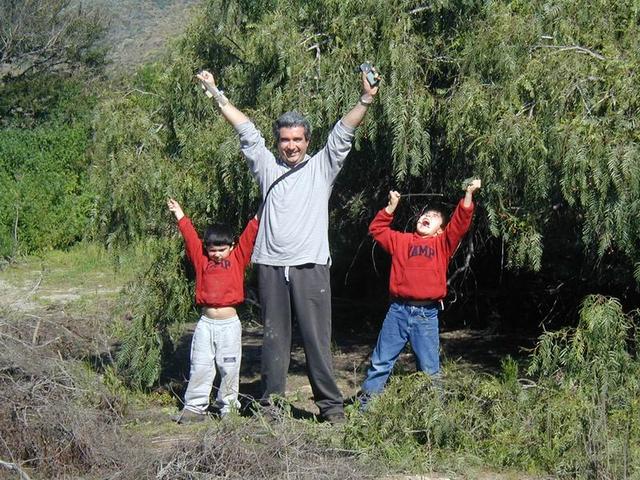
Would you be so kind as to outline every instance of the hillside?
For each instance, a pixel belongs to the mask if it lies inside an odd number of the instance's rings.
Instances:
[[[160,57],[165,50],[165,46],[169,41],[182,33],[189,24],[188,18],[193,13],[193,8],[202,2],[199,0],[86,0],[86,5],[99,7],[108,18],[109,26],[108,40],[111,50],[108,57],[110,62],[109,72],[130,71],[137,66]]]

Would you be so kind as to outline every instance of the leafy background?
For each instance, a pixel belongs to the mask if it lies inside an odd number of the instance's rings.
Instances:
[[[385,76],[380,95],[358,132],[351,156],[337,182],[331,202],[331,230],[334,294],[342,299],[367,300],[384,309],[387,261],[368,241],[365,228],[391,187],[407,194],[397,226],[403,229],[423,203],[438,201],[451,208],[460,196],[460,180],[473,174],[484,179],[473,231],[451,269],[459,273],[451,284],[453,307],[449,318],[477,326],[539,328],[575,322],[581,298],[590,293],[614,294],[629,308],[637,305],[640,187],[638,152],[638,7],[633,1],[567,2],[389,1],[382,10],[378,1],[285,0],[277,1],[209,0],[198,8],[183,37],[159,60],[107,83],[100,75],[99,49],[67,58],[78,68],[62,71],[55,67],[35,77],[4,75],[1,89],[22,95],[3,95],[2,174],[0,247],[5,258],[42,249],[66,247],[81,238],[97,239],[115,252],[139,243],[149,246],[148,261],[126,302],[137,324],[126,344],[154,353],[138,357],[156,360],[172,341],[173,324],[184,320],[161,312],[189,312],[187,296],[162,295],[162,290],[181,291],[175,284],[158,286],[155,276],[182,282],[179,242],[163,201],[170,195],[179,199],[199,227],[214,219],[229,221],[238,231],[257,207],[257,190],[238,151],[236,135],[195,84],[193,74],[203,67],[213,71],[230,99],[256,122],[268,139],[272,119],[292,107],[307,115],[314,127],[311,150],[319,149],[330,128],[356,101],[360,90],[354,68],[364,59],[373,59]],[[160,299],[152,313],[137,297]],[[106,32],[88,22],[97,39]],[[154,373],[141,383],[151,384],[158,379]]]

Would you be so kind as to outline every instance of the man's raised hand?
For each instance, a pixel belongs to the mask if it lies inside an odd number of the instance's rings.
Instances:
[[[206,95],[210,98],[212,98],[218,90],[217,89],[214,77],[208,70],[203,70],[197,74],[196,73],[196,78],[201,82],[201,86],[205,92]]]
[[[362,82],[362,92],[363,96],[369,96],[374,97],[378,92],[379,87],[381,78],[375,67],[373,66],[371,70],[375,77],[378,81],[375,86],[371,86],[367,78],[367,73],[363,72],[361,76]]]

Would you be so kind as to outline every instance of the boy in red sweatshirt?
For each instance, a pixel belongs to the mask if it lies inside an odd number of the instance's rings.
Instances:
[[[474,208],[472,198],[474,193],[481,185],[480,180],[476,179],[467,184],[465,196],[458,204],[449,223],[444,227],[444,213],[434,209],[424,212],[418,219],[415,233],[403,233],[389,228],[401,195],[395,191],[390,192],[388,205],[378,213],[370,225],[369,230],[374,239],[386,251],[392,255],[389,290],[391,299],[391,304],[382,326],[365,380],[361,389],[361,409],[365,410],[368,399],[373,395],[381,393],[400,353],[409,340],[415,355],[418,370],[433,375],[439,374],[439,338],[438,315],[443,299],[446,295],[446,274],[449,261],[470,226]]]
[[[190,375],[182,411],[172,418],[178,423],[195,422],[206,419],[210,395],[217,368],[221,377],[216,403],[223,418],[231,409],[239,408],[238,396],[241,355],[241,326],[235,306],[244,302],[244,272],[250,260],[258,229],[258,222],[255,217],[250,221],[241,235],[236,247],[230,227],[223,224],[214,224],[205,231],[204,240],[200,239],[189,218],[185,216],[178,202],[168,198],[167,205],[178,221],[178,227],[184,239],[187,256],[195,268],[195,302],[201,309],[201,315],[192,338],[190,361]]]

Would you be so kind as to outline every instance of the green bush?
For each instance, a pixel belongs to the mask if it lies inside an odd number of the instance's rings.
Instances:
[[[116,118],[100,115],[96,178],[103,182],[120,165],[134,166],[138,182],[115,188],[122,201],[100,204],[101,225],[120,239],[143,236],[161,219],[153,209],[146,223],[127,212],[127,191],[136,202],[153,202],[162,186],[154,181],[167,168],[194,181],[209,180],[209,200],[197,199],[212,214],[248,217],[257,192],[240,156],[235,135],[194,83],[194,73],[201,68],[211,68],[232,102],[254,119],[269,141],[271,121],[284,111],[295,108],[308,116],[314,129],[311,150],[319,148],[333,124],[357,101],[359,84],[352,68],[365,58],[374,59],[383,73],[383,87],[365,122],[357,133],[356,146],[335,188],[335,218],[332,235],[352,250],[357,244],[346,232],[362,225],[389,188],[444,193],[446,201],[457,200],[460,179],[475,173],[485,181],[482,197],[488,215],[481,234],[503,239],[508,265],[541,270],[546,238],[570,238],[569,247],[599,258],[615,252],[628,269],[637,256],[640,177],[638,157],[638,77],[632,74],[640,63],[638,49],[624,47],[635,44],[638,33],[638,12],[633,1],[576,2],[565,0],[550,8],[546,2],[479,2],[471,0],[437,2],[425,9],[422,1],[392,1],[380,10],[378,1],[286,0],[263,2],[208,0],[183,39],[162,65],[137,76],[128,92],[105,104],[105,112],[116,114]],[[378,185],[363,185],[362,178],[378,178]]]
[[[121,345],[117,353],[116,362],[119,375],[124,379],[129,386],[139,389],[151,387],[160,377],[163,359],[170,355],[172,346],[176,344],[180,336],[183,323],[190,317],[196,317],[193,305],[193,283],[187,281],[185,269],[180,253],[183,248],[182,242],[165,239],[157,241],[152,239],[144,245],[144,250],[150,257],[149,266],[140,273],[137,279],[129,283],[121,294],[122,300],[120,314],[128,319]]]
[[[86,154],[90,138],[88,125],[79,122],[68,124],[55,122],[40,125],[30,130],[14,128],[5,128],[0,131],[0,257],[13,256],[18,253],[28,253],[38,250],[68,247],[83,237],[86,232],[91,204],[91,196],[87,190],[87,170],[88,162]]]
[[[475,239],[495,257],[484,263],[545,272],[558,285],[574,283],[576,276],[591,275],[589,281],[627,286],[638,256],[640,171],[638,159],[637,99],[639,54],[634,46],[638,35],[638,12],[632,1],[577,2],[564,0],[551,7],[545,2],[453,0],[426,5],[419,1],[391,1],[381,10],[379,0],[276,0],[261,2],[208,0],[180,43],[161,62],[141,70],[119,93],[104,100],[96,118],[91,180],[95,195],[92,226],[97,238],[115,247],[166,233],[168,221],[164,205],[166,195],[176,196],[199,224],[211,217],[229,222],[239,230],[255,209],[259,194],[239,151],[237,136],[193,80],[199,68],[211,69],[230,100],[252,118],[271,143],[270,124],[281,112],[295,108],[308,116],[314,129],[310,152],[320,147],[333,124],[358,101],[359,87],[353,68],[364,59],[375,60],[384,76],[380,95],[356,135],[355,147],[334,187],[330,225],[335,271],[346,271],[366,236],[366,225],[391,187],[406,193],[441,193],[445,204],[458,201],[460,180],[475,173],[485,181],[475,222]],[[380,286],[372,274],[363,281],[363,293]],[[477,277],[496,278],[493,265]],[[559,262],[566,266],[566,272],[554,268]]]
[[[353,415],[344,435],[345,447],[363,451],[372,458],[379,457],[399,467],[409,460],[413,466],[425,470],[443,468],[462,463],[462,468],[481,465],[551,473],[564,478],[636,478],[640,473],[640,422],[637,415],[640,404],[640,362],[637,338],[632,334],[633,316],[625,315],[616,299],[593,296],[585,300],[577,327],[543,335],[530,360],[529,378],[521,378],[516,363],[508,359],[503,362],[502,373],[496,376],[463,371],[452,365],[446,367],[442,387],[434,387],[427,375],[419,374],[393,378],[383,394],[371,402],[370,409],[363,415]]]

